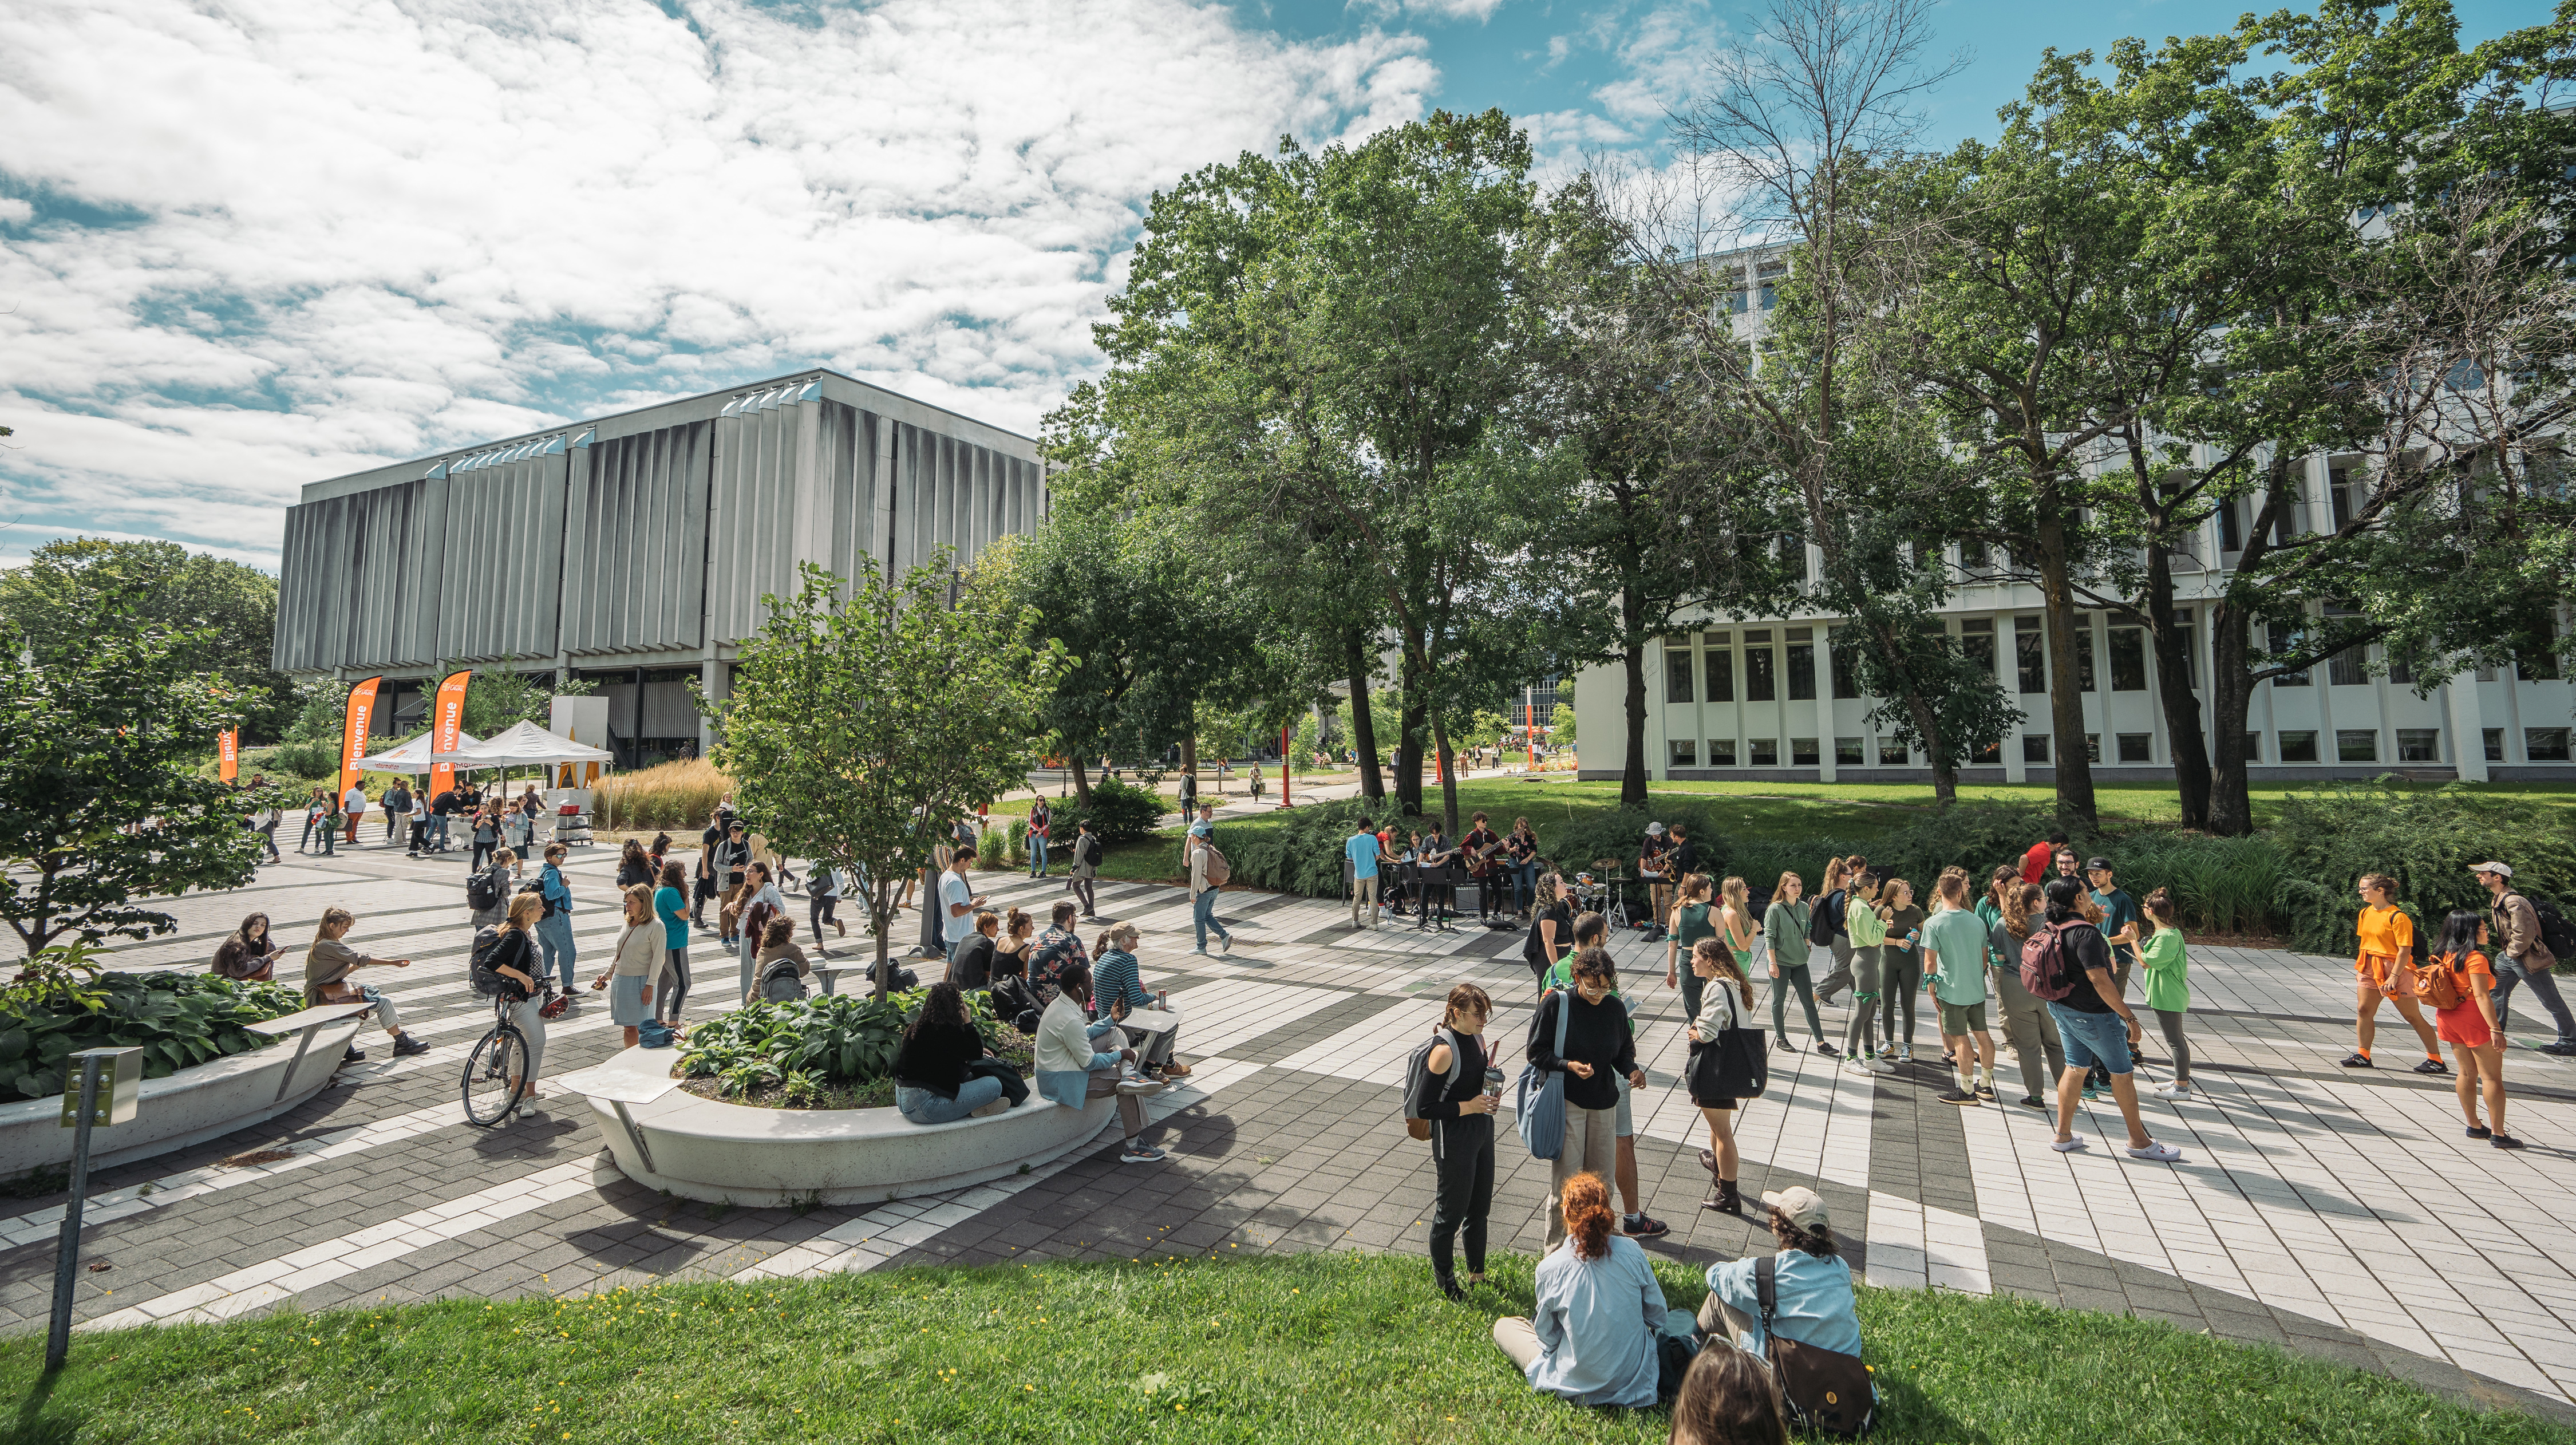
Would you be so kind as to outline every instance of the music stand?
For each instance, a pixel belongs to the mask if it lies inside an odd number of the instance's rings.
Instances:
[[[1436,911],[1430,897],[1434,889],[1454,889],[1461,874],[1454,861],[1427,867],[1416,863],[1417,898],[1421,911],[1417,921],[1417,931],[1432,929],[1444,933],[1455,933],[1449,922],[1451,915],[1448,911]]]

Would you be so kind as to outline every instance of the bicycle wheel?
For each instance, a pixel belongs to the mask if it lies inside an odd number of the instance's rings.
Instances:
[[[479,1040],[467,1062],[462,1087],[464,1108],[470,1123],[488,1128],[502,1121],[515,1109],[526,1087],[528,1051],[524,1037],[513,1027],[501,1024]]]

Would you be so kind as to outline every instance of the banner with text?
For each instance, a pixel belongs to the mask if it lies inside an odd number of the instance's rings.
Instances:
[[[229,729],[219,732],[219,781],[230,783],[236,779],[238,766],[238,730]]]
[[[337,786],[342,796],[356,783],[361,773],[360,763],[366,754],[376,696],[382,680],[380,676],[367,679],[354,685],[349,693],[344,724],[343,761]]]
[[[461,713],[472,674],[470,670],[456,672],[442,681],[436,691],[432,715],[432,756],[453,752],[458,746],[461,729]],[[452,763],[433,764],[427,794],[433,800],[454,788],[455,767]]]

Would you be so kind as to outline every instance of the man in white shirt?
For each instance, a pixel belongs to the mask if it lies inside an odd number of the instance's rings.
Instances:
[[[360,782],[353,782],[342,796],[342,806],[346,819],[345,841],[352,846],[356,844],[359,821],[365,811],[368,799]]]
[[[974,863],[977,855],[972,847],[960,847],[953,852],[949,869],[940,879],[940,897],[946,955],[952,960],[965,941],[974,934],[973,915],[986,905],[987,898],[974,893],[964,871]]]

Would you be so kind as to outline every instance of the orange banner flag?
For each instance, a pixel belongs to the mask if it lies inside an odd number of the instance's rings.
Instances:
[[[229,729],[219,732],[219,781],[230,783],[236,779],[238,766],[238,730]]]
[[[355,784],[361,773],[360,763],[366,754],[375,699],[382,680],[379,675],[353,685],[349,695],[344,725],[343,761],[338,784],[339,793],[343,795]]]
[[[432,714],[432,756],[455,751],[460,741],[462,709],[472,673],[469,669],[456,672],[442,681],[436,691]],[[434,763],[430,774],[429,795],[432,800],[453,788],[456,768],[452,763]]]

